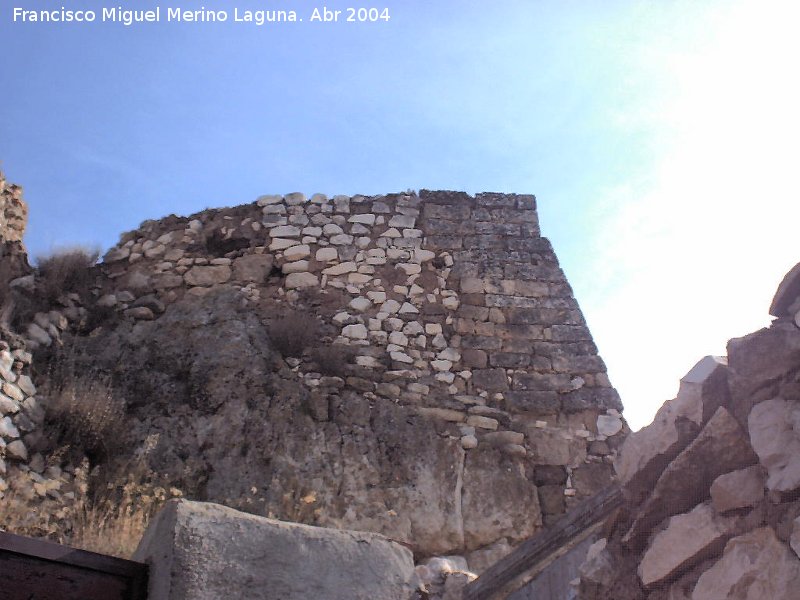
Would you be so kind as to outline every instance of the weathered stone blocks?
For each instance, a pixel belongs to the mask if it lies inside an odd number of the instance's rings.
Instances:
[[[379,535],[320,528],[282,522],[239,512],[219,505],[182,501],[169,502],[148,529],[136,552],[135,559],[149,563],[151,567],[148,598],[166,600],[187,598],[208,599],[232,596],[259,599],[288,600],[315,597],[350,599],[398,598],[409,597],[412,591],[413,561],[409,550]]]
[[[783,543],[779,541],[770,527],[763,527],[732,539],[727,544],[722,558],[700,577],[692,593],[691,600],[753,600],[769,598],[771,600],[793,600],[797,598],[800,587],[800,562]]]

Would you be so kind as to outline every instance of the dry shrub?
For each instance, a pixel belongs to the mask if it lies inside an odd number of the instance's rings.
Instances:
[[[117,483],[95,491],[91,498],[84,494],[72,503],[66,503],[56,510],[43,509],[38,499],[28,500],[14,492],[7,493],[0,500],[0,529],[19,535],[46,539],[77,548],[127,559],[131,558],[151,520],[166,501],[183,495],[181,491],[164,483],[163,478],[139,466],[126,465],[126,473],[121,467],[116,473]]]
[[[106,490],[97,490],[93,501],[76,514],[70,542],[73,546],[86,550],[126,558],[132,556],[151,520],[167,500],[182,496],[182,491],[158,481],[159,477],[152,472],[135,469],[125,475],[118,473],[118,484],[107,484]]]
[[[352,361],[356,353],[354,349],[348,346],[336,344],[338,345],[325,346],[314,348],[309,352],[310,358],[316,365],[319,372],[324,375],[337,376],[342,376],[345,374],[347,367]]]
[[[75,292],[82,296],[86,295],[93,281],[92,268],[98,260],[99,251],[77,247],[56,252],[49,256],[37,258],[38,284],[45,299],[49,302],[55,302],[62,294]]]
[[[268,326],[268,334],[275,349],[284,357],[300,357],[306,348],[320,337],[320,324],[318,319],[314,316],[298,310],[290,310],[272,320]]]
[[[54,388],[47,390],[46,421],[45,426],[55,447],[68,447],[72,453],[85,455],[94,461],[102,460],[114,454],[124,443],[125,403],[116,396],[108,378],[98,375],[76,375],[73,370],[68,370],[68,375]]]

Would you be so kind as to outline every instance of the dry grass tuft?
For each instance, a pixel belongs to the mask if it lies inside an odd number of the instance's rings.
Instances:
[[[71,454],[85,455],[96,461],[113,455],[125,442],[125,422],[126,418],[125,403],[116,396],[108,378],[97,375],[91,376],[80,376],[71,372],[55,389],[47,389],[46,428],[55,447],[67,447]]]
[[[38,284],[45,299],[49,302],[55,302],[62,294],[75,292],[82,296],[86,295],[93,281],[92,267],[96,264],[99,255],[98,251],[77,247],[56,252],[49,256],[37,258]]]
[[[28,537],[43,538],[77,548],[127,559],[131,558],[152,518],[167,500],[184,495],[176,488],[157,484],[163,478],[139,468],[131,468],[124,477],[121,468],[118,474],[120,483],[107,485],[105,489],[97,490],[93,500],[85,493],[71,504],[65,503],[58,507],[42,504],[40,500],[28,500],[23,495],[13,492],[6,493],[0,502],[0,529]]]
[[[71,545],[83,549],[128,559],[132,556],[151,520],[167,500],[182,496],[182,492],[176,488],[156,485],[152,481],[157,477],[150,473],[145,476],[129,474],[122,485],[118,486],[109,484],[105,494],[77,514],[71,538]]]
[[[333,376],[345,376],[348,364],[352,361],[356,353],[354,349],[348,346],[338,344],[336,345],[325,346],[314,348],[309,351],[310,358],[314,363],[321,374]]]
[[[269,322],[268,334],[275,349],[285,357],[300,357],[306,348],[319,339],[320,333],[320,323],[316,317],[299,310],[291,310]]]

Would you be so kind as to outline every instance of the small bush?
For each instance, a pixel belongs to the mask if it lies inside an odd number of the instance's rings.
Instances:
[[[102,460],[114,454],[124,443],[125,403],[115,396],[109,380],[98,376],[78,376],[70,373],[57,388],[47,391],[46,427],[54,444],[58,447],[67,447],[72,451],[86,455],[94,462]]]
[[[348,346],[342,345],[331,345],[312,349],[309,353],[312,360],[321,374],[333,376],[342,376],[345,372],[349,363],[353,360],[355,353],[354,349]]]
[[[285,357],[300,357],[306,348],[318,339],[320,334],[320,323],[316,317],[297,310],[292,310],[271,321],[268,326],[268,334],[275,349]]]
[[[180,490],[165,483],[159,484],[159,477],[151,472],[144,473],[135,468],[128,474],[117,473],[117,485],[108,485],[105,491],[97,490],[95,499],[76,515],[71,538],[71,545],[82,549],[123,558],[131,558],[137,547],[150,521],[167,500],[183,496]]]
[[[37,259],[40,290],[47,301],[52,302],[56,301],[58,297],[66,293],[77,293],[85,297],[91,285],[93,276],[92,269],[98,258],[100,252],[79,248],[63,250],[46,257],[41,257]]]

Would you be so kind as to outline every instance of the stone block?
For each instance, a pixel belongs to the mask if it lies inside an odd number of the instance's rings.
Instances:
[[[580,444],[560,430],[548,429],[542,429],[534,427],[529,427],[527,436],[534,453],[534,461],[537,465],[564,466],[576,466],[583,463],[586,456],[586,449],[584,444]]]
[[[576,489],[579,495],[584,496],[591,496],[608,486],[613,479],[613,469],[612,465],[602,462],[590,462],[575,467],[572,472],[572,487]]]
[[[475,386],[487,391],[503,391],[508,389],[508,384],[505,370],[501,368],[495,368],[493,369],[476,369],[473,371],[472,382]]]
[[[498,450],[479,447],[467,453],[464,465],[462,493],[462,509],[465,545],[469,551],[488,545],[503,536],[513,541],[520,541],[532,535],[541,525],[541,513],[535,486],[530,481],[516,474],[516,469],[510,467],[516,459],[505,456]]]
[[[516,373],[513,377],[513,390],[527,390],[550,391],[566,391],[571,389],[570,377],[566,374],[534,373]]]
[[[564,487],[561,485],[545,485],[538,487],[538,493],[541,510],[544,515],[559,515],[565,513],[565,504]]]
[[[712,409],[717,410],[725,395],[717,392],[717,379],[723,376],[724,364],[714,357],[705,357],[694,366],[682,380],[680,392],[674,400],[667,401],[659,410],[651,424],[628,436],[615,463],[617,474],[629,497],[637,499],[650,492],[666,466],[694,439]],[[705,380],[714,383],[709,389],[712,393],[705,395],[703,391]]]
[[[172,500],[165,506],[148,528],[133,558],[150,565],[149,600],[244,598],[255,600],[305,600],[311,598],[342,599],[410,598],[414,571],[412,554],[408,549],[377,534],[328,529],[278,521],[240,512],[217,504]]]
[[[506,352],[496,352],[489,355],[490,363],[493,367],[516,368],[522,368],[527,367],[530,363],[530,356],[527,354],[521,354]]]
[[[561,395],[562,406],[565,412],[571,413],[594,409],[611,409],[622,411],[623,407],[619,395],[615,389],[607,387],[581,387],[578,389],[574,389]],[[570,386],[575,387],[575,378],[570,375]]]
[[[754,506],[764,498],[764,479],[762,467],[758,465],[749,467],[721,475],[715,479],[711,486],[710,491],[713,506],[716,511],[721,513],[742,508]]]
[[[188,270],[184,275],[184,279],[188,285],[193,286],[206,287],[227,282],[231,277],[232,272],[230,267],[225,265],[211,265],[209,266],[195,266]]]
[[[486,352],[482,350],[467,348],[463,348],[461,351],[463,365],[470,368],[484,369],[488,364],[488,356]]]
[[[760,463],[766,468],[768,474],[767,481],[767,488],[782,495],[800,489],[800,426],[800,402],[775,398],[756,405],[752,410],[748,418],[748,428],[752,446],[759,458]]]
[[[640,507],[637,517],[626,536],[626,542],[633,548],[640,547],[651,530],[666,517],[683,512],[708,498],[711,484],[719,475],[754,464],[758,461],[745,434],[737,422],[725,408],[720,407],[693,442],[668,465],[650,491],[647,501]]]
[[[536,465],[534,472],[534,481],[537,486],[556,485],[563,488],[567,481],[567,472],[563,466],[551,465]]]
[[[726,544],[722,558],[701,575],[692,593],[692,600],[796,600],[800,586],[800,561],[776,536],[771,527],[763,527],[732,539]]]
[[[666,528],[655,536],[644,554],[638,568],[638,573],[644,587],[651,589],[685,571],[706,559],[719,553],[732,530],[732,520],[720,518],[708,504],[700,504],[690,512],[672,517],[668,520]]]
[[[315,287],[319,285],[319,278],[314,274],[306,272],[301,272],[299,273],[292,273],[286,276],[285,283],[285,287],[288,289],[295,289],[309,287]]]
[[[439,205],[426,203],[423,207],[423,217],[427,219],[448,219],[458,221],[467,221],[470,217],[470,208],[467,204],[451,205]]]
[[[800,298],[800,263],[798,263],[787,273],[778,288],[773,299],[769,310],[769,314],[776,317],[793,317],[794,315],[790,309]]]
[[[505,403],[509,410],[517,412],[529,412],[539,414],[552,414],[558,412],[561,407],[559,395],[553,391],[506,391],[504,394]]]
[[[727,348],[729,366],[733,373],[731,384],[732,406],[734,413],[741,422],[745,422],[752,406],[758,399],[753,392],[764,387],[766,383],[779,380],[787,374],[795,371],[800,361],[800,330],[792,322],[775,322],[772,326],[740,338],[729,340]]]

